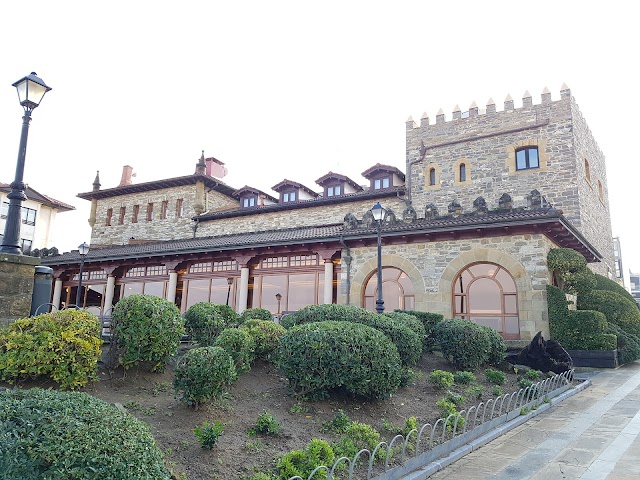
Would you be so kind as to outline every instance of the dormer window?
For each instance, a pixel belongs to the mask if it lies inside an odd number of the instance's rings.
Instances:
[[[248,208],[256,206],[256,202],[257,200],[255,196],[247,196],[242,199],[242,208]]]
[[[379,178],[374,180],[373,181],[373,188],[377,190],[378,189],[382,189],[389,188],[391,185],[391,178],[390,176],[388,177]]]
[[[288,192],[284,192],[280,195],[282,195],[282,202],[285,203],[291,202],[295,202],[297,197],[297,192],[295,191],[290,191]]]
[[[332,185],[334,186],[330,186],[326,187],[326,191],[325,196],[330,197],[342,195],[343,191],[342,190],[342,186],[340,185]]]

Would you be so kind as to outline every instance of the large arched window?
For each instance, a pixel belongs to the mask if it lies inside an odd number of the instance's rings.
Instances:
[[[467,267],[457,276],[453,286],[454,317],[468,319],[478,324],[488,326],[498,331],[507,339],[519,339],[519,323],[517,301],[517,291],[515,283],[509,272],[499,265],[491,263],[477,263]]]
[[[395,267],[383,267],[382,272],[382,289],[384,304],[384,308],[386,312],[391,312],[396,309],[409,310],[414,310],[414,290],[412,282],[405,272]],[[377,287],[377,272],[374,272],[366,283],[364,295],[364,307],[369,310],[375,310],[375,304],[378,292]]]

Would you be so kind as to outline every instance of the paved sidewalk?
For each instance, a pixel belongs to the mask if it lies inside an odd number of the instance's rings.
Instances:
[[[457,461],[429,478],[435,480],[479,480],[486,479],[509,480],[523,479],[542,480],[574,479],[589,480],[640,480],[640,361],[615,370],[602,372],[591,378],[592,386],[533,418],[527,422]]]

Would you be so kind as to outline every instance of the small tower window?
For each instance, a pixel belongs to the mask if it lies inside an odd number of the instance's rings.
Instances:
[[[466,164],[462,163],[459,167],[459,181],[462,182],[466,182],[467,177]]]
[[[527,147],[516,150],[516,170],[524,170],[538,168],[540,166],[539,162],[538,147]]]
[[[584,159],[585,172],[585,176],[588,182],[591,182],[590,167],[589,163],[587,159]]]
[[[435,186],[436,184],[436,172],[435,168],[431,168],[429,171],[429,185],[431,186]]]
[[[111,226],[111,224],[113,213],[113,209],[111,208],[110,207],[107,211],[106,226]]]
[[[125,208],[124,206],[120,208],[119,224],[121,225],[124,224],[124,221],[126,213],[126,206]]]
[[[598,194],[601,201],[604,202],[604,194],[602,182],[599,179],[598,182]]]

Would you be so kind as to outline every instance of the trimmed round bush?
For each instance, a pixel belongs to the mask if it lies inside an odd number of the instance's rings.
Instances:
[[[416,323],[409,320],[407,324],[403,323],[404,317],[400,320],[384,315],[380,315],[362,308],[348,305],[323,304],[321,305],[310,305],[289,316],[283,318],[282,322],[285,327],[313,322],[334,321],[342,321],[368,325],[381,331],[390,338],[397,348],[403,365],[415,365],[421,357],[422,351],[423,337],[411,330],[410,326],[418,328]]]
[[[119,363],[127,369],[143,362],[150,362],[152,371],[164,371],[168,359],[176,354],[180,340],[184,332],[184,325],[178,309],[174,304],[158,297],[147,295],[133,295],[120,300],[113,309],[111,327],[119,353]]]
[[[201,346],[212,346],[216,338],[225,328],[233,326],[237,319],[236,314],[227,305],[217,305],[206,302],[202,302],[192,305],[185,314],[185,324],[186,330],[191,339],[196,342]],[[227,310],[231,310],[231,313]]]
[[[270,320],[262,320],[255,319],[248,320],[242,324],[240,328],[248,333],[251,337],[255,345],[255,356],[268,361],[276,351],[280,342],[281,337],[286,333],[285,328],[278,324]]]
[[[0,474],[1,478],[26,480],[47,479],[82,480],[91,478],[112,479],[169,480],[171,476],[165,467],[162,455],[146,424],[106,403],[85,393],[35,389],[25,390],[0,391]]]
[[[419,336],[423,344],[426,348],[426,341],[427,339],[426,330],[422,322],[416,317],[407,313],[395,311],[393,312],[388,312],[383,315],[394,320],[398,323],[407,327]]]
[[[239,322],[242,324],[249,320],[258,320],[273,321],[273,314],[269,310],[261,308],[248,308],[240,314]]]
[[[421,321],[425,329],[424,352],[432,352],[436,344],[434,329],[437,324],[444,320],[444,315],[427,312],[404,310],[395,310],[395,312],[404,313],[414,316]]]
[[[173,383],[174,389],[177,393],[182,392],[181,400],[190,405],[196,407],[223,392],[224,387],[234,382],[237,378],[237,372],[232,358],[223,348],[213,346],[209,347],[200,347],[187,351],[179,360],[175,368],[175,375]]]
[[[213,346],[222,348],[230,355],[234,362],[235,367],[238,374],[248,371],[254,358],[254,351],[255,345],[249,333],[244,330],[236,328],[227,328],[221,332],[215,341]]]
[[[278,480],[288,480],[295,476],[307,479],[315,468],[322,465],[330,467],[334,463],[335,456],[331,446],[324,440],[312,439],[304,450],[295,450],[283,455],[277,463],[277,468],[279,473]],[[326,480],[328,476],[326,470],[321,470],[314,473],[313,480]]]
[[[89,381],[96,381],[96,371],[101,352],[102,340],[100,336],[101,326],[97,317],[85,311],[79,310],[62,310],[17,320],[4,328],[0,329],[0,378],[11,381],[27,378],[35,378],[42,375],[49,377],[63,389],[84,387]]]
[[[278,350],[279,366],[294,391],[299,394],[322,393],[340,387],[355,395],[372,398],[386,398],[399,388],[401,376],[401,362],[397,349],[390,339],[381,332],[371,327],[347,322],[336,322],[326,321],[292,327],[282,338]]]
[[[438,343],[445,359],[454,367],[459,370],[469,369],[473,370],[487,363],[494,364],[500,363],[504,357],[506,348],[503,340],[499,333],[491,328],[479,325],[465,319],[449,319],[438,324],[435,330]]]

